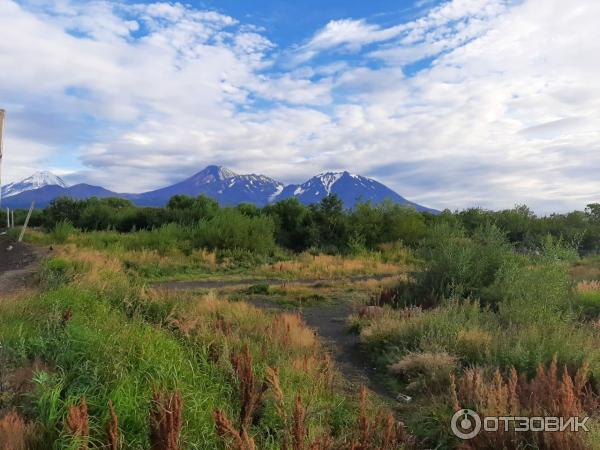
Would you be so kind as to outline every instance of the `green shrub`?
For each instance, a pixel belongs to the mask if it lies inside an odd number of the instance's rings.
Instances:
[[[75,229],[72,224],[68,219],[63,219],[55,224],[55,225],[50,232],[50,239],[54,242],[60,244],[65,243],[68,239],[75,231]]]
[[[275,250],[274,227],[272,219],[265,216],[249,217],[234,209],[221,209],[212,219],[199,221],[190,231],[190,238],[193,248],[203,248],[224,250],[242,249],[262,255],[272,254]]]
[[[493,283],[500,268],[514,263],[516,257],[504,234],[497,227],[490,225],[478,229],[469,237],[465,230],[449,223],[443,222],[432,227],[419,252],[425,263],[427,269],[417,275],[415,284],[410,291],[398,292],[398,297],[410,297],[399,304],[411,303],[410,298],[426,300],[427,306],[438,304],[443,298],[459,297],[485,298],[486,288]]]
[[[268,284],[264,283],[259,283],[261,284],[255,284],[251,286],[246,290],[247,294],[259,294],[268,295],[270,292],[270,288]]]

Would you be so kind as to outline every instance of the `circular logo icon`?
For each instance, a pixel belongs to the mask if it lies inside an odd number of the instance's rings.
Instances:
[[[451,428],[454,435],[461,439],[465,439],[466,440],[474,438],[481,430],[481,418],[477,413],[469,409],[461,409],[454,414],[451,421]]]

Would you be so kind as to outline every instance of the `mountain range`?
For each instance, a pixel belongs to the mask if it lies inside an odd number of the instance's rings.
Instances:
[[[212,165],[180,182],[160,189],[138,194],[117,193],[98,186],[79,184],[69,186],[60,178],[47,171],[37,173],[19,182],[9,184],[2,189],[2,206],[12,208],[26,208],[35,200],[37,207],[45,207],[55,198],[63,196],[78,199],[116,197],[128,199],[138,206],[164,206],[173,195],[180,194],[194,196],[204,194],[216,200],[222,205],[234,205],[242,203],[251,203],[261,206],[288,198],[295,197],[304,204],[317,203],[330,194],[335,194],[343,201],[345,207],[351,208],[359,201],[370,201],[377,204],[386,199],[399,204],[413,207],[419,211],[436,213],[437,211],[409,201],[384,185],[370,178],[352,174],[346,171],[322,173],[311,178],[304,183],[287,185],[263,175],[249,174],[241,175],[221,166]]]

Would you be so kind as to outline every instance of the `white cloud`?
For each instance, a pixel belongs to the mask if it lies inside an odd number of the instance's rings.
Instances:
[[[385,27],[362,20],[336,19],[302,45],[289,49],[278,48],[258,29],[226,15],[175,4],[160,3],[132,5],[102,1],[86,3],[63,1],[21,5],[9,0],[0,2],[0,98],[14,121],[7,124],[5,176],[14,180],[29,172],[79,157],[83,168],[72,176],[120,191],[140,191],[178,180],[211,163],[222,163],[240,171],[257,172],[292,182],[328,169],[343,169],[374,176],[408,198],[436,207],[455,208],[478,204],[488,207],[508,207],[525,201],[541,211],[575,208],[600,199],[600,60],[599,3],[582,0],[572,1],[567,9],[559,0],[526,0],[518,3],[498,0],[453,0],[433,8],[415,21]],[[277,65],[279,55],[293,53],[297,66],[284,70]],[[327,53],[326,62],[310,63],[320,53]],[[431,64],[419,63],[424,57],[433,59]]]

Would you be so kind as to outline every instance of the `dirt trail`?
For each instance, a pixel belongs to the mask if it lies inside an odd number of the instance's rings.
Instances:
[[[266,284],[270,286],[292,285],[315,286],[344,281],[351,282],[356,282],[372,280],[380,281],[389,278],[398,276],[398,274],[379,274],[377,275],[365,275],[342,278],[328,279],[282,279],[272,278],[268,279],[262,278],[250,278],[234,280],[179,281],[161,282],[152,284],[151,287],[158,289],[188,290],[211,289],[216,289],[228,287],[242,287],[257,284]]]
[[[391,404],[395,403],[395,396],[379,379],[379,374],[375,367],[369,361],[368,355],[360,348],[358,336],[348,333],[347,328],[347,318],[353,311],[353,307],[350,302],[341,300],[334,305],[323,305],[295,308],[307,324],[323,339],[339,369],[346,379],[353,384],[364,385]],[[334,279],[298,279],[294,280],[274,279],[254,279],[194,281],[179,281],[156,283],[151,286],[158,289],[188,290],[215,289],[229,287],[243,287],[255,284],[266,284],[270,286],[291,285],[298,285],[319,287],[342,281],[346,281],[350,283],[372,280],[382,280],[398,276],[398,274],[381,274],[379,275],[365,275]],[[281,307],[267,297],[263,299],[255,298],[248,301],[254,305],[265,309],[290,311],[289,307]]]
[[[14,242],[5,235],[0,235],[0,300],[6,296],[31,285],[39,268],[39,261],[43,255],[43,250],[36,248],[24,243]]]
[[[355,385],[364,385],[393,406],[395,402],[395,396],[380,380],[380,375],[374,366],[370,363],[368,355],[360,347],[359,336],[347,332],[347,317],[354,312],[354,308],[349,302],[341,301],[334,305],[311,306],[292,309],[300,314],[308,326],[314,330],[320,337],[330,352],[339,370],[348,381]],[[289,312],[290,308],[283,308],[266,298],[249,300],[249,302],[260,308]]]

